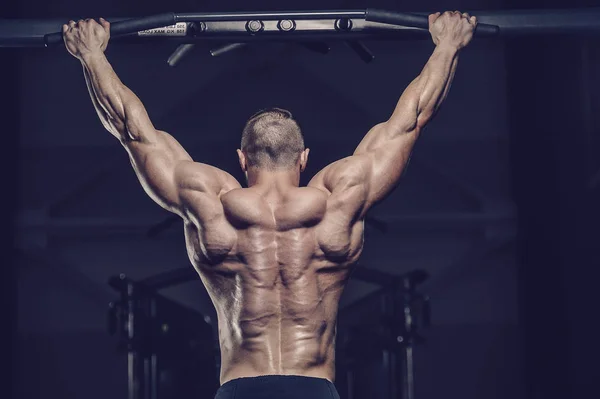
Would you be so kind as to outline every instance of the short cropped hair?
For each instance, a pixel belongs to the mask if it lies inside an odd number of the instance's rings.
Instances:
[[[292,169],[297,163],[301,153],[304,149],[304,139],[300,127],[289,111],[278,108],[270,108],[259,112],[250,117],[243,130],[241,142],[241,150],[245,153],[248,166],[272,170],[277,169]]]

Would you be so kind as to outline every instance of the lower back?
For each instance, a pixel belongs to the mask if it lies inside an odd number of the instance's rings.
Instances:
[[[232,327],[240,333],[221,331],[221,383],[237,378],[267,375],[297,375],[329,379],[332,383],[334,378],[335,330],[335,314],[332,320],[323,320],[319,318],[304,321],[283,318],[275,315],[267,324],[262,319],[254,322],[244,321]]]

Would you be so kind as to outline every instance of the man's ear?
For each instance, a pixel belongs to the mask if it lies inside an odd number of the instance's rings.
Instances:
[[[301,153],[300,160],[300,171],[302,172],[304,171],[306,167],[308,162],[308,158],[310,150],[311,149],[307,148]]]
[[[237,152],[239,160],[240,166],[243,172],[247,172],[247,163],[245,155],[240,149],[237,149]]]

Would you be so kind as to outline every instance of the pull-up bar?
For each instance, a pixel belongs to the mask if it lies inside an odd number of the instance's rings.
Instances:
[[[393,12],[375,9],[370,9],[365,11],[334,11],[316,12],[312,11],[285,13],[244,13],[222,14],[201,14],[193,13],[183,14],[167,13],[117,22],[111,27],[111,33],[115,35],[123,35],[156,28],[175,25],[180,22],[233,22],[245,19],[247,32],[254,35],[267,33],[263,21],[279,21],[276,32],[293,32],[297,24],[295,20],[319,20],[324,18],[337,20],[333,27],[344,32],[352,30],[351,19],[356,18],[368,21],[424,29],[428,28],[428,16]],[[475,32],[480,36],[497,34],[499,27],[480,23]],[[57,32],[45,36],[46,45],[56,44],[62,41],[62,32]]]
[[[403,13],[374,9],[364,10],[272,12],[214,13],[168,13],[138,18],[104,18],[112,23],[111,32],[113,39],[130,43],[151,40],[168,40],[180,43],[194,43],[200,40],[223,40],[237,43],[261,40],[281,41],[387,39],[407,39],[427,36],[427,13]],[[591,8],[564,10],[531,10],[475,11],[469,13],[478,17],[479,23],[476,33],[477,37],[506,37],[557,34],[600,34],[600,8]],[[61,27],[69,18],[61,19],[35,20],[22,19],[18,20],[0,19],[0,47],[34,47],[49,46],[61,42]]]

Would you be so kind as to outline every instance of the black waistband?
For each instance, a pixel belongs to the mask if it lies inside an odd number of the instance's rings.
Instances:
[[[276,395],[277,399],[302,399],[306,398],[317,399],[339,399],[339,396],[333,384],[327,379],[312,377],[293,375],[265,375],[263,376],[237,378],[224,383],[217,392],[215,399],[257,399],[261,398],[270,399],[276,399],[272,395]]]

